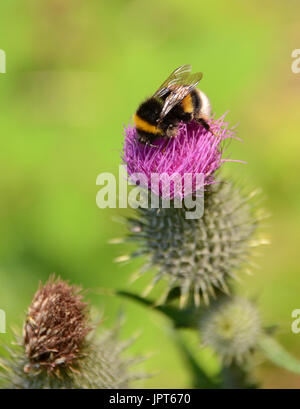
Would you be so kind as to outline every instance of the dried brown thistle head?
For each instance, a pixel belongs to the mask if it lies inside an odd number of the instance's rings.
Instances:
[[[40,285],[28,310],[27,318],[24,327],[24,337],[23,339],[26,355],[30,363],[24,367],[24,371],[28,373],[34,370],[40,371],[44,368],[49,373],[54,373],[59,376],[61,369],[65,370],[68,369],[74,371],[79,358],[83,355],[82,350],[86,336],[91,330],[88,324],[87,311],[88,304],[82,301],[81,287],[72,286],[58,278],[56,280],[53,275],[45,285]]]

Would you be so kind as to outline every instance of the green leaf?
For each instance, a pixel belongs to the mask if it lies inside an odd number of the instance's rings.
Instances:
[[[266,357],[275,364],[287,370],[295,373],[300,375],[300,361],[294,357],[288,352],[274,339],[267,335],[261,337],[259,342],[259,346],[263,352]]]
[[[173,333],[173,337],[183,357],[189,368],[192,379],[192,384],[194,388],[201,389],[219,389],[221,386],[219,382],[216,378],[210,377],[205,372],[197,361],[193,355],[180,335],[174,331]]]
[[[180,309],[176,307],[169,305],[156,305],[153,300],[149,300],[145,298],[127,291],[118,290],[114,292],[116,295],[130,299],[143,305],[146,307],[151,308],[155,310],[160,312],[166,316],[172,321],[175,328],[192,328],[197,325],[196,321],[199,311],[193,307],[188,307],[184,309]]]

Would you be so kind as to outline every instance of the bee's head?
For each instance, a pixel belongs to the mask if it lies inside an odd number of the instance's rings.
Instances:
[[[156,125],[159,119],[162,108],[162,102],[157,99],[158,98],[151,97],[141,104],[138,109],[136,113],[137,115],[145,121],[152,125]]]

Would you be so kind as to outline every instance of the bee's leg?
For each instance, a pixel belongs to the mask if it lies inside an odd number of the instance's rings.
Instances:
[[[210,131],[210,126],[207,121],[203,118],[199,118],[197,121],[208,131]]]
[[[143,136],[139,136],[138,139],[138,141],[144,145],[146,145],[157,148],[159,147],[157,145],[153,145],[149,139],[148,137]]]
[[[159,148],[159,146],[158,145],[154,145],[150,143],[146,143],[147,145],[155,148]]]
[[[198,117],[200,118],[195,118],[195,120],[203,126],[206,130],[210,132],[215,136],[217,136],[212,130],[208,122],[207,123],[207,119],[203,117]]]
[[[137,141],[144,145],[148,142],[147,141],[146,138],[139,136],[137,139],[139,140]]]

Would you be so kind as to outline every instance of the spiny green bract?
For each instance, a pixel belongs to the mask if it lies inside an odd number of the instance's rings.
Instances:
[[[203,217],[198,219],[186,219],[184,208],[138,208],[139,216],[129,220],[132,240],[137,240],[140,244],[140,249],[133,256],[145,254],[149,258],[146,266],[159,268],[151,287],[162,278],[168,278],[168,289],[162,298],[162,302],[173,287],[180,287],[181,293],[181,305],[185,304],[190,293],[194,294],[195,304],[199,305],[201,296],[207,304],[210,296],[214,296],[215,290],[219,289],[228,292],[228,279],[247,262],[250,251],[253,246],[260,244],[260,240],[252,240],[259,221],[259,216],[250,201],[255,193],[245,196],[240,191],[230,183],[222,182],[214,185],[205,193]]]
[[[3,369],[0,373],[0,388],[28,389],[109,389],[128,388],[131,386],[131,382],[142,377],[131,372],[130,367],[141,360],[137,358],[124,358],[122,355],[123,351],[134,341],[132,340],[121,342],[117,340],[117,329],[113,329],[105,332],[97,338],[94,334],[92,339],[87,342],[83,350],[76,369],[61,368],[59,375],[51,373],[44,369],[35,371],[31,370],[28,374],[24,369],[29,363],[28,359],[24,353],[24,349],[22,345],[10,349],[10,358],[1,361],[0,365]]]

